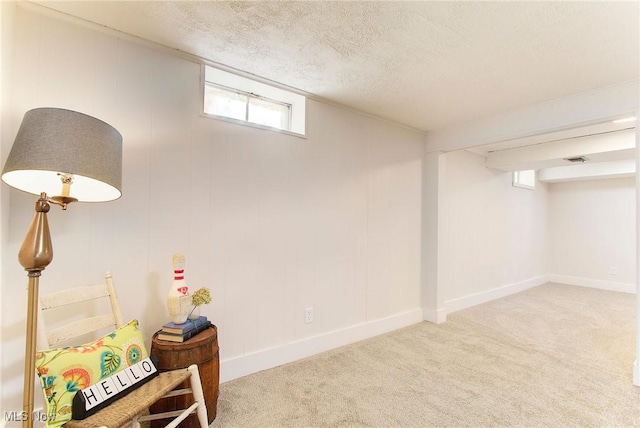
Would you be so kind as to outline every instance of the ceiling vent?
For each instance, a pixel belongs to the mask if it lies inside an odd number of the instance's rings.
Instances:
[[[565,160],[572,163],[583,163],[588,160],[586,157],[582,156],[578,156],[574,157],[564,158],[564,160]]]

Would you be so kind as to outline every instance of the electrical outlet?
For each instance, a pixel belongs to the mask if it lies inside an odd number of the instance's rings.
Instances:
[[[617,275],[617,267],[613,266],[611,266],[610,269],[610,275]]]
[[[306,308],[305,311],[305,323],[312,323],[313,321],[314,315],[313,308]]]

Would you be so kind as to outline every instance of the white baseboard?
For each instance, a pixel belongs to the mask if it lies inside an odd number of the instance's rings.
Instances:
[[[473,294],[450,300],[445,302],[445,306],[447,314],[474,306],[507,296],[513,294],[541,285],[549,281],[547,274],[511,284],[506,285],[478,293]]]
[[[221,361],[220,370],[220,382],[225,382],[307,357],[342,346],[418,323],[423,321],[422,310],[418,308],[407,312],[385,318],[359,324],[305,339],[241,356],[228,359]]]
[[[437,324],[441,323],[446,322],[447,311],[442,307],[441,309],[435,310],[427,309],[423,309],[423,319],[426,321]]]
[[[555,274],[549,274],[548,279],[550,282],[594,288],[611,291],[615,291],[636,294],[636,285],[628,283],[609,281],[563,275]]]

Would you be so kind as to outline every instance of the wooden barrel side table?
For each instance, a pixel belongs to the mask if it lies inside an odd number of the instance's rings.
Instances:
[[[219,350],[217,338],[217,327],[213,326],[182,343],[166,341],[157,338],[158,332],[154,333],[150,354],[157,359],[157,367],[160,372],[177,369],[186,368],[192,364],[197,364],[207,408],[208,422],[212,423],[216,416],[219,387]],[[163,399],[153,405],[150,409],[151,413],[158,413],[186,408],[194,403],[191,396],[178,396]],[[180,424],[181,427],[198,428],[199,424],[195,415],[190,415],[185,421]],[[151,422],[151,428],[162,427],[166,426],[166,421],[160,420]],[[187,382],[180,387],[189,387]]]

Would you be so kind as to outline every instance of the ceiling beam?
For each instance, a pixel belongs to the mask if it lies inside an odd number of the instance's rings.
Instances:
[[[495,151],[488,154],[486,164],[488,168],[510,171],[547,168],[551,167],[572,165],[565,159],[582,156],[586,157],[587,162],[597,162],[619,160],[635,157],[635,129],[629,129],[609,133],[573,138],[504,150]]]
[[[611,178],[634,177],[636,170],[636,166],[635,159],[626,159],[626,160],[607,162],[588,163],[576,165],[557,167],[541,170],[538,175],[538,180],[551,183],[569,181],[598,179]]]
[[[639,104],[640,79],[629,82],[610,86],[579,94],[488,117],[470,122],[429,132],[425,138],[426,151],[450,151],[474,148],[479,146],[551,133],[606,122],[634,113]]]

